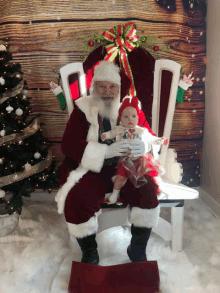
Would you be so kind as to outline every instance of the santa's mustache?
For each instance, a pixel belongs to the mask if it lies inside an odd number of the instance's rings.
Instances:
[[[112,95],[103,95],[99,97],[104,100],[107,99],[114,99],[114,96]]]

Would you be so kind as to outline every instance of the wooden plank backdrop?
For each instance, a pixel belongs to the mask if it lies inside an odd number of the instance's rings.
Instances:
[[[10,50],[13,55],[13,61],[20,63],[29,87],[29,96],[33,97],[31,102],[32,108],[32,115],[41,113],[41,120],[44,124],[43,133],[54,143],[52,149],[54,155],[60,162],[64,159],[60,149],[60,144],[65,126],[68,119],[67,112],[60,110],[59,102],[49,90],[49,82],[52,80],[56,81],[56,73],[63,66],[69,63],[82,61],[81,57],[87,54],[83,48],[84,42],[83,37],[92,37],[94,33],[100,33],[117,25],[132,21],[136,24],[139,35],[149,35],[159,39],[165,47],[172,45],[171,50],[163,50],[155,52],[150,48],[145,47],[155,59],[166,58],[180,63],[184,73],[188,74],[192,71],[195,78],[193,87],[184,93],[184,104],[177,104],[175,113],[170,146],[177,150],[178,161],[182,163],[184,168],[184,175],[183,182],[191,186],[199,185],[200,175],[200,164],[202,152],[203,127],[205,103],[205,91],[204,87],[206,64],[206,25],[205,20],[200,10],[194,10],[189,13],[185,11],[181,0],[176,0],[176,12],[170,12],[160,7],[155,0],[144,1],[140,0],[71,0],[34,0],[30,1],[22,0],[17,1],[11,0],[0,0],[0,37],[10,37]]]

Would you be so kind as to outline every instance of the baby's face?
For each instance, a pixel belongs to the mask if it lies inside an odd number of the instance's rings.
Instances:
[[[121,116],[121,122],[122,126],[130,128],[132,128],[136,126],[138,122],[138,117],[136,109],[132,107],[128,107],[124,109]]]

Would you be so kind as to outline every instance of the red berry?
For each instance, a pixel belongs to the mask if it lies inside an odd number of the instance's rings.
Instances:
[[[93,41],[89,41],[89,45],[91,48],[94,44],[94,42]]]
[[[159,47],[158,46],[154,46],[153,50],[154,48],[154,51],[158,51],[159,49]]]

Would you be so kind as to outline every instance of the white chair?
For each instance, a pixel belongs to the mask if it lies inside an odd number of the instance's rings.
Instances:
[[[160,218],[157,226],[152,230],[166,241],[171,241],[172,251],[181,251],[183,246],[183,232],[184,210],[184,200],[194,199],[199,197],[198,191],[179,183],[182,178],[182,168],[181,164],[177,163],[177,155],[175,149],[168,149],[168,146],[162,146],[160,153],[158,156],[159,148],[155,147],[153,150],[155,157],[157,157],[166,170],[166,174],[162,177],[162,183],[160,187],[162,193],[159,198],[160,206],[163,207],[171,208],[171,223],[168,222],[161,218]],[[180,64],[170,60],[157,60],[155,63],[152,113],[152,129],[155,134],[158,135],[159,122],[161,82],[162,70],[167,70],[172,72],[172,80],[163,136],[169,139],[171,133],[177,93],[180,74]],[[69,76],[74,73],[78,73],[80,92],[81,96],[86,96],[85,76],[82,63],[71,63],[61,68],[60,71],[64,93],[66,99],[68,115],[70,116],[73,110],[73,104],[69,84]],[[128,207],[114,209],[110,208],[104,209],[99,217],[99,228],[98,232],[117,226],[129,226],[128,217]]]

